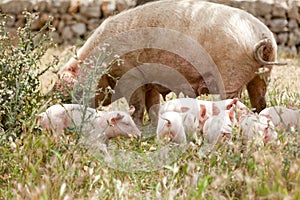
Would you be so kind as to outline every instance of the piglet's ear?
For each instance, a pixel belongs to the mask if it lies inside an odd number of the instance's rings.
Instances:
[[[297,110],[297,107],[290,104],[286,107],[289,109],[293,110]]]
[[[183,112],[184,113],[190,110],[190,108],[188,107],[182,107],[180,108],[181,112]]]
[[[214,102],[212,105],[212,113],[214,116],[219,115],[220,111],[220,110],[216,105]]]
[[[200,117],[198,118],[204,118],[206,114],[206,109],[205,105],[201,104],[200,105]]]
[[[226,106],[226,110],[228,110],[234,105],[236,105],[239,100],[238,98],[236,98],[232,99],[232,101]]]
[[[36,119],[40,120],[44,118],[46,115],[46,114],[44,111],[43,113],[37,114],[35,115]]]
[[[161,118],[167,122],[167,127],[170,127],[172,123],[169,119],[163,118]]]
[[[116,120],[120,120],[124,118],[124,115],[123,115],[119,113],[118,113],[116,117],[115,118]]]
[[[262,116],[267,118],[268,119],[268,123],[272,118],[270,115],[266,114],[259,114]]]
[[[229,117],[232,122],[235,116],[233,115],[235,115],[234,110],[234,106],[230,108],[232,109],[229,110]]]
[[[129,114],[132,116],[135,111],[135,107],[132,105],[130,105],[129,110]]]
[[[42,114],[37,114],[35,115],[36,119],[40,120],[43,116],[42,115]]]
[[[117,121],[123,119],[124,117],[125,116],[118,113],[116,117],[111,118],[110,122],[113,124],[116,124]]]
[[[111,118],[110,122],[112,123],[110,124],[116,124],[116,119],[115,118]]]

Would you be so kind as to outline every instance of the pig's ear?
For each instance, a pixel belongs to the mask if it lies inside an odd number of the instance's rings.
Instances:
[[[129,110],[129,114],[132,116],[135,111],[135,107],[132,105],[130,105]]]
[[[266,114],[259,114],[262,116],[267,118],[268,120],[267,119],[268,123],[272,118],[270,115]]]
[[[111,118],[110,122],[113,124],[116,124],[117,121],[123,119],[124,117],[125,116],[118,113],[116,117]]]
[[[267,121],[268,127],[269,129],[270,125],[271,119],[269,119]]]
[[[36,119],[40,120],[43,116],[42,115],[42,114],[37,114],[35,115]]]
[[[286,107],[289,109],[293,110],[297,110],[297,107],[290,104]]]
[[[206,109],[205,105],[201,104],[200,105],[200,111],[199,115],[200,113],[200,118],[204,118],[206,115]]]
[[[215,115],[219,115],[220,111],[220,110],[216,105],[214,102],[212,105],[212,115],[217,116]]]
[[[163,118],[161,118],[167,122],[167,127],[170,127],[172,123],[169,119]]]
[[[233,115],[235,115],[234,110],[234,106],[232,106],[229,111],[229,117],[232,122],[235,116]]]
[[[180,110],[183,114],[184,113],[190,110],[190,108],[188,107],[181,107]]]
[[[239,99],[237,98],[236,98],[232,99],[232,101],[226,106],[226,110],[228,110],[234,105],[236,105]]]
[[[45,114],[45,112],[38,114],[35,115],[36,119],[40,120],[44,118]]]
[[[115,118],[111,118],[110,121],[111,124],[116,124],[116,119]]]

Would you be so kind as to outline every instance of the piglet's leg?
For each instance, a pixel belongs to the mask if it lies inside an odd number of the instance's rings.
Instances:
[[[259,112],[265,108],[266,106],[265,93],[266,95],[266,82],[258,75],[256,75],[247,85],[247,89],[249,94],[250,100],[252,107],[256,109],[255,112]]]

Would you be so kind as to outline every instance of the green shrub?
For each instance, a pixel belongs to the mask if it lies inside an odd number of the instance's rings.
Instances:
[[[32,129],[33,127],[32,123],[38,110],[44,103],[46,99],[40,92],[40,84],[39,77],[53,66],[55,63],[49,63],[45,69],[41,69],[41,65],[40,60],[49,48],[54,44],[50,38],[51,26],[49,21],[40,31],[33,33],[31,31],[31,26],[33,14],[28,13],[24,13],[26,20],[26,26],[18,28],[17,33],[17,44],[13,46],[13,40],[7,31],[5,26],[6,16],[1,15],[0,34],[0,91],[1,95],[0,100],[0,114],[1,138],[10,136],[17,137],[25,130]]]

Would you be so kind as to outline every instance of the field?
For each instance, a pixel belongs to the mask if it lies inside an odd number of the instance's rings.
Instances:
[[[108,160],[102,157],[99,150],[93,145],[86,144],[83,139],[78,141],[78,134],[70,134],[57,137],[47,131],[41,131],[33,121],[26,121],[31,129],[23,128],[22,134],[16,138],[9,137],[1,142],[0,151],[0,199],[7,199],[146,199],[295,199],[300,199],[300,155],[299,132],[286,133],[279,132],[280,145],[271,144],[264,146],[254,144],[247,147],[243,146],[239,140],[226,141],[223,145],[210,146],[205,144],[200,140],[181,148],[170,146],[162,147],[154,144],[154,137],[149,134],[155,130],[145,128],[145,136],[139,140],[133,140],[117,139],[112,141],[108,150],[112,153],[112,160]],[[288,62],[288,66],[274,67],[272,74],[272,79],[269,85],[267,96],[269,105],[281,105],[292,106],[300,108],[300,86],[298,78],[300,77],[300,59],[280,53],[279,60]],[[51,48],[42,59],[42,63],[47,62],[51,54],[57,55],[62,63],[71,48]],[[43,93],[52,85],[56,75],[48,72],[41,77]],[[245,92],[243,101],[249,105],[247,94]]]

